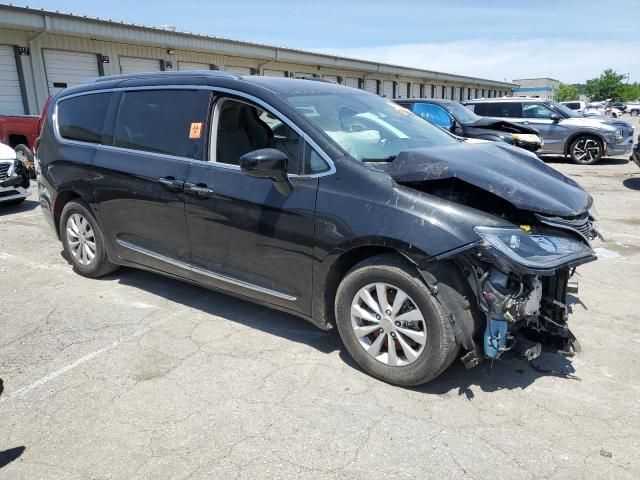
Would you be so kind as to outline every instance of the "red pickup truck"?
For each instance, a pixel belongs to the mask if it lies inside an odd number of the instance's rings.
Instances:
[[[0,142],[13,148],[16,152],[17,159],[26,166],[32,177],[35,175],[34,160],[34,153],[37,146],[37,140],[41,131],[42,121],[45,117],[49,100],[47,100],[42,115],[22,115],[18,116],[0,115]]]

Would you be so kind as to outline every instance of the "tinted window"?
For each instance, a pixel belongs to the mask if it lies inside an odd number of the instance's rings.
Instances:
[[[523,118],[545,119],[549,119],[555,112],[545,105],[536,103],[524,103],[523,106]]]
[[[518,118],[522,118],[522,104],[519,102],[515,102],[483,103],[485,102],[475,104],[474,112],[478,115],[483,116],[495,117]]]
[[[102,135],[103,126],[112,93],[101,93],[99,94],[91,94],[75,97],[60,101],[57,108],[57,120],[60,135],[66,139],[94,143],[100,143]]]
[[[569,108],[573,110],[578,110],[580,107],[580,105],[581,104],[573,102],[575,103],[565,103],[564,105]]]
[[[435,104],[421,103],[415,103],[413,106],[413,112],[420,116],[431,123],[440,127],[448,129],[452,126],[452,118],[443,108]]]
[[[202,159],[206,125],[205,116],[206,108],[199,100],[201,94],[197,91],[175,90],[152,90],[123,92],[114,133],[114,146],[196,159]]]
[[[329,166],[321,156],[309,145],[307,145],[306,154],[305,165],[303,173],[308,174],[315,174],[324,172],[329,170]]]

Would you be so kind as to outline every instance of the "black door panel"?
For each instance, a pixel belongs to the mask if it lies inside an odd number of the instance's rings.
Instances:
[[[94,181],[94,189],[100,216],[105,226],[110,246],[124,259],[186,276],[186,272],[181,268],[167,264],[131,248],[135,246],[146,251],[188,263],[190,249],[184,213],[184,193],[182,185],[186,180],[189,168],[189,162],[179,159],[172,159],[142,152],[126,151],[101,147],[97,152],[94,163],[97,175]],[[161,179],[172,179],[173,184],[170,188]]]
[[[192,246],[192,262],[197,280],[286,307],[306,314],[310,314],[311,279],[312,275],[315,203],[318,182],[316,178],[293,178],[294,192],[287,198],[276,191],[272,181],[247,177],[238,168],[206,163],[193,163],[186,182],[210,190],[204,194],[187,188],[185,193],[187,222]]]

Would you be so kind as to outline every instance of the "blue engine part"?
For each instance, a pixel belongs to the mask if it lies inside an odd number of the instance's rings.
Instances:
[[[506,345],[508,330],[508,321],[503,317],[490,316],[487,320],[487,323],[484,335],[484,352],[487,357],[495,359],[499,358],[503,351]]]

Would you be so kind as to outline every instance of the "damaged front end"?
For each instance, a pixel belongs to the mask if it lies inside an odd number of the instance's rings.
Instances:
[[[487,320],[482,335],[482,353],[486,358],[497,359],[506,351],[514,350],[529,360],[538,357],[543,346],[568,356],[578,349],[575,337],[568,328],[567,321],[568,316],[567,295],[569,288],[569,279],[577,266],[596,259],[595,253],[583,239],[565,232],[527,225],[512,228],[475,228],[482,240],[472,248],[455,259],[476,295],[477,304]],[[478,363],[473,354],[467,356],[466,363]]]
[[[421,151],[403,152],[389,169],[390,175],[401,185],[487,214],[492,226],[475,225],[471,227],[477,236],[476,241],[437,256],[433,259],[453,261],[465,277],[475,298],[480,320],[475,319],[473,328],[456,327],[460,342],[466,353],[461,360],[470,368],[485,358],[498,359],[505,351],[515,351],[530,360],[540,355],[543,347],[568,355],[578,350],[577,340],[567,326],[568,312],[567,295],[576,291],[569,281],[577,266],[597,259],[590,242],[599,236],[591,213],[592,199],[578,184],[528,154],[519,154],[495,144],[475,147],[475,154],[465,158],[447,155],[440,151]],[[450,305],[443,305],[454,322],[463,323],[465,313]],[[428,284],[432,282],[426,269],[420,271]]]

